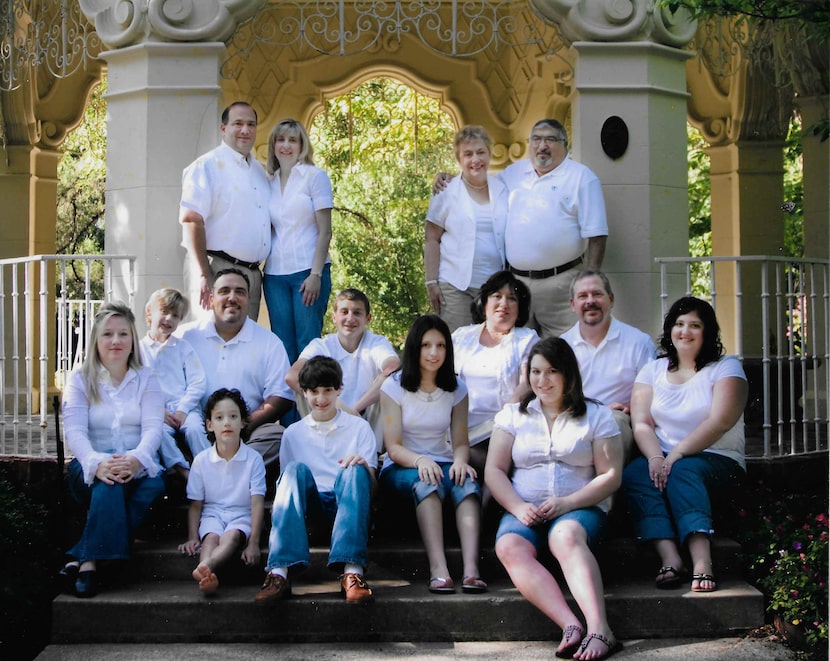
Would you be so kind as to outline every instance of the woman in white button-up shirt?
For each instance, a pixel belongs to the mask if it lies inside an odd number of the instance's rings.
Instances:
[[[157,379],[149,368],[142,367],[133,313],[123,304],[105,303],[97,312],[90,338],[88,354],[82,366],[70,375],[63,397],[63,415],[66,441],[74,458],[68,466],[67,485],[72,496],[83,506],[88,508],[87,520],[80,540],[66,553],[73,559],[60,572],[65,579],[75,579],[73,588],[77,597],[90,597],[97,593],[96,577],[97,561],[128,559],[134,533],[150,506],[165,490],[156,457],[161,439],[164,410],[164,397]]]
[[[327,174],[313,164],[313,150],[303,124],[287,118],[276,125],[269,136],[268,144],[267,171],[272,177],[270,208],[272,231],[271,251],[264,267],[263,289],[272,330],[283,342],[291,364],[295,363],[300,353],[312,339],[320,337],[331,288],[330,260],[328,254],[331,237],[331,211],[333,204],[332,184]]]
[[[485,468],[485,481],[495,499],[507,510],[497,531],[496,552],[519,591],[564,631],[556,655],[588,659],[611,654],[619,648],[607,622],[600,569],[590,547],[601,538],[611,496],[620,485],[622,463],[619,430],[609,409],[583,396],[578,364],[570,346],[560,338],[548,338],[536,344],[529,355],[528,380],[532,392],[519,403],[506,405],[496,417]],[[545,544],[559,563],[572,595],[583,614],[587,630],[569,606],[555,577],[537,558]]]

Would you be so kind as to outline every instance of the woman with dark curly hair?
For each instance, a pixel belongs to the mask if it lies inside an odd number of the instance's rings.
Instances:
[[[660,342],[661,356],[639,372],[632,392],[631,415],[635,440],[642,454],[627,466],[623,475],[623,486],[639,539],[652,541],[662,563],[655,580],[658,588],[676,587],[687,580],[688,573],[678,545],[687,545],[692,565],[691,590],[698,592],[712,592],[718,587],[713,573],[709,538],[712,532],[711,503],[715,496],[740,481],[745,472],[743,411],[747,400],[748,387],[743,368],[736,357],[724,356],[714,309],[706,301],[685,296],[674,303],[665,318]]]

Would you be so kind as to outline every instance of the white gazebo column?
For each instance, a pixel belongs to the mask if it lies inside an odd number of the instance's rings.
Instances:
[[[696,24],[684,9],[673,14],[666,8],[655,7],[652,0],[576,2],[572,0],[530,0],[531,4],[550,21],[555,22],[576,53],[575,93],[571,111],[573,156],[591,168],[602,182],[609,223],[609,235],[603,267],[614,283],[615,315],[653,335],[659,331],[662,319],[659,269],[653,260],[657,256],[688,256],[688,193],[686,157],[686,92],[685,63],[693,54],[683,49],[695,34]],[[611,147],[625,142],[624,148],[615,152]]]
[[[613,278],[617,316],[653,335],[659,330],[662,319],[659,270],[654,257],[688,255],[688,181],[687,166],[685,61],[692,55],[688,52],[649,42],[610,43],[577,42],[572,45],[577,52],[575,84],[577,93],[572,109],[572,124],[575,158],[591,167],[602,182],[609,224],[609,236],[603,268]],[[602,141],[603,126],[612,117],[620,118],[627,129],[629,143],[623,154],[615,159],[604,152]],[[672,277],[676,283],[681,283],[680,275]],[[683,285],[676,284],[671,290],[676,291]]]
[[[108,65],[108,128],[105,249],[107,254],[136,255],[136,286],[133,306],[139,325],[143,327],[143,306],[149,294],[160,286],[182,288],[182,268],[185,252],[181,245],[181,230],[178,220],[182,170],[199,155],[218,145],[221,102],[218,67],[226,49],[222,43],[148,43],[102,53]],[[123,269],[115,283],[115,296],[127,302],[131,293],[127,270]]]

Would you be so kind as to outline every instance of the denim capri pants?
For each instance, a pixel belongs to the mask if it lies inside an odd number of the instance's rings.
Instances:
[[[577,509],[566,513],[549,522],[544,523],[531,527],[525,525],[509,512],[504,514],[496,534],[496,541],[502,536],[511,533],[519,535],[534,545],[538,554],[547,548],[547,540],[555,525],[563,521],[575,521],[586,531],[588,546],[593,549],[604,537],[607,516],[605,512],[596,506],[587,508]]]
[[[449,472],[452,465],[450,462],[440,462],[439,466],[442,470],[443,478],[438,484],[432,485],[420,480],[417,468],[405,468],[392,463],[382,470],[380,476],[380,482],[383,487],[401,494],[411,494],[415,507],[432,493],[436,493],[443,503],[449,493],[456,508],[468,496],[475,495],[480,498],[480,484],[467,477],[462,485],[458,486],[450,479]]]

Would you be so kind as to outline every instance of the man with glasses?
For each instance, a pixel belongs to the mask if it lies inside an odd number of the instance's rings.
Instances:
[[[605,207],[600,181],[589,168],[568,157],[567,132],[561,123],[553,119],[542,119],[533,126],[529,140],[528,159],[512,164],[501,174],[510,192],[509,211],[505,234],[505,251],[510,270],[526,284],[531,292],[530,318],[527,325],[536,329],[542,337],[561,335],[573,325],[576,319],[570,305],[570,283],[581,268],[599,270],[602,264],[608,231]]]

